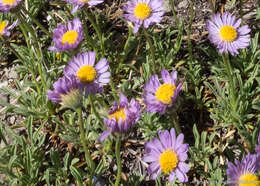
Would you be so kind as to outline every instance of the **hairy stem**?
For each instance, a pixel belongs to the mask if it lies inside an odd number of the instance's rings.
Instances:
[[[120,135],[117,136],[117,137],[115,149],[117,164],[117,174],[116,181],[114,185],[115,186],[119,186],[120,181],[121,177],[122,166],[121,163],[120,150],[121,142]]]
[[[49,31],[35,18],[34,17],[30,12],[23,7],[22,8],[22,9],[31,19],[44,33],[50,37],[51,37],[51,35]]]
[[[233,111],[236,112],[237,106],[236,99],[235,86],[234,88],[233,73],[232,69],[229,59],[229,55],[226,53],[222,55],[223,61],[224,61],[227,72],[228,77],[229,81],[230,88],[231,104]]]
[[[190,38],[192,25],[194,17],[194,10],[193,8],[194,4],[193,0],[191,0],[190,3],[190,16],[188,28],[187,32],[188,36],[188,43],[189,59],[189,66],[190,70],[194,69],[192,67],[192,63],[191,65],[193,58],[192,49],[192,45],[191,40]]]
[[[178,24],[179,26],[179,20],[175,11],[174,6],[174,0],[170,0],[170,4],[173,16],[175,20],[177,26]]]
[[[118,73],[121,68],[122,64],[123,63],[125,59],[127,54],[126,53],[129,43],[130,39],[132,35],[132,29],[129,25],[128,27],[129,31],[128,37],[125,43],[123,51],[123,56],[121,58],[116,72]]]
[[[144,27],[143,30],[143,31],[146,39],[148,43],[150,48],[149,47],[151,54],[153,63],[152,61],[152,69],[153,73],[156,73],[156,67],[155,54],[154,47],[148,33]]]
[[[175,129],[177,133],[178,134],[182,133],[178,120],[178,116],[176,112],[173,112],[172,115],[174,126]]]
[[[91,15],[89,15],[88,11],[86,8],[84,12],[86,16],[95,30],[97,34],[98,38],[100,42],[102,54],[102,56],[103,58],[105,54],[104,43],[101,30],[99,26],[98,26],[94,20]]]
[[[89,185],[91,186],[92,184],[93,177],[95,172],[95,166],[94,162],[93,162],[89,151],[86,144],[85,136],[84,125],[82,115],[82,107],[80,107],[76,110],[78,115],[79,121],[80,138],[81,144],[82,144],[85,155],[85,157],[87,164],[89,167],[91,171],[90,178],[90,183]]]

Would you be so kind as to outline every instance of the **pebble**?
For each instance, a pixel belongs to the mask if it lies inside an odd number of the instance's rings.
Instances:
[[[11,116],[10,119],[10,121],[11,125],[15,124],[16,119],[15,116]]]
[[[178,5],[177,7],[180,8],[187,8],[188,6],[188,0],[182,0]]]

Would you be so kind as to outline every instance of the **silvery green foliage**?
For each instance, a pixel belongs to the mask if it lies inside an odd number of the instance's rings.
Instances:
[[[91,177],[89,167],[86,162],[80,138],[78,115],[71,109],[63,108],[47,99],[46,92],[58,78],[62,76],[64,68],[74,55],[80,52],[95,51],[98,59],[105,57],[109,62],[111,74],[111,83],[104,88],[104,94],[98,94],[92,97],[84,98],[82,105],[85,140],[96,165],[95,173],[92,181],[93,185],[114,185],[117,169],[115,151],[115,137],[110,137],[102,144],[97,141],[101,133],[106,130],[102,120],[108,116],[107,112],[114,101],[118,99],[120,92],[139,101],[143,112],[141,118],[132,130],[123,135],[120,153],[123,164],[122,185],[156,185],[161,186],[180,185],[179,181],[168,183],[163,174],[155,180],[149,180],[144,162],[140,161],[144,153],[144,143],[157,136],[158,130],[168,130],[178,123],[185,136],[185,143],[189,143],[189,152],[188,159],[190,171],[188,172],[189,182],[193,185],[225,185],[227,178],[226,172],[227,162],[232,162],[236,159],[241,160],[247,152],[255,153],[260,127],[260,119],[259,115],[260,105],[259,95],[260,91],[260,69],[259,27],[260,7],[252,7],[249,13],[240,8],[239,1],[233,0],[224,7],[243,16],[243,22],[248,23],[252,31],[250,47],[239,51],[239,55],[229,56],[233,75],[230,83],[223,59],[214,46],[209,43],[204,32],[203,24],[200,25],[197,8],[189,0],[187,12],[187,19],[181,16],[176,4],[177,20],[168,12],[161,24],[155,25],[147,30],[154,48],[154,54],[142,31],[136,35],[132,34],[131,24],[127,23],[122,17],[118,3],[120,1],[109,1],[94,8],[88,9],[79,9],[76,14],[70,15],[72,7],[62,1],[49,1],[31,0],[22,2],[21,5],[28,10],[29,14],[24,10],[17,11],[15,15],[11,13],[0,15],[1,20],[8,19],[11,23],[21,16],[20,24],[11,31],[11,37],[0,41],[1,50],[0,55],[0,93],[8,94],[8,99],[4,100],[0,96],[0,116],[4,118],[0,122],[0,172],[1,176],[0,185],[76,185],[86,185]],[[176,70],[184,87],[175,105],[163,115],[144,112],[145,107],[142,96],[145,82],[155,73],[159,73],[164,68],[169,71]],[[84,40],[76,51],[60,53],[48,52],[48,48],[51,44],[52,31],[60,23],[70,20],[76,16],[80,18],[84,26]],[[3,69],[7,69],[14,63],[18,64],[16,80],[5,79],[6,73]],[[10,123],[7,118],[11,116],[24,118],[20,123]],[[33,17],[50,33],[50,37],[34,22]],[[231,85],[235,86],[235,103],[232,104]],[[86,10],[97,25],[96,29],[87,18]],[[156,68],[154,73],[151,63],[154,55]],[[8,67],[1,65],[7,61]],[[202,22],[209,17],[202,17]],[[7,86],[3,87],[2,80]],[[194,30],[199,31],[192,35]],[[15,54],[13,48],[19,55]]]

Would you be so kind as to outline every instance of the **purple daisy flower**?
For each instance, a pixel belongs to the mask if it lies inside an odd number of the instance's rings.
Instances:
[[[5,35],[5,36],[9,36],[10,34],[10,30],[14,28],[16,25],[17,27],[18,21],[17,19],[12,25],[8,26],[8,21],[4,21],[0,22],[0,36]]]
[[[260,155],[260,134],[259,132],[258,139],[258,144],[255,148],[256,153]]]
[[[119,104],[115,101],[113,107],[108,111],[109,117],[104,119],[104,123],[108,129],[102,133],[99,139],[101,142],[105,139],[113,132],[120,132],[118,133],[126,132],[133,126],[137,123],[140,117],[141,113],[141,107],[139,103],[134,99],[132,98],[129,104],[127,97],[121,93],[120,96]]]
[[[227,176],[229,177],[228,182],[229,185],[232,186],[250,185],[259,186],[260,184],[260,180],[258,176],[256,174],[260,167],[256,163],[260,160],[258,156],[256,155],[247,154],[240,163],[238,160],[235,160],[235,164],[234,164],[230,162],[228,163]]]
[[[71,12],[71,13],[75,13],[78,9],[82,7],[86,4],[88,4],[90,6],[94,6],[96,5],[104,2],[104,0],[63,0],[65,1],[74,5],[75,5],[72,11]]]
[[[64,75],[67,76],[71,75],[74,76],[81,85],[81,86],[85,88],[85,96],[87,97],[90,93],[94,94],[97,93],[101,93],[103,92],[103,88],[102,86],[107,84],[110,80],[110,76],[111,76],[110,72],[108,71],[109,65],[108,61],[105,58],[101,59],[94,67],[96,55],[95,52],[84,52],[86,53],[81,53],[76,56],[75,55],[65,68],[64,71]]]
[[[67,77],[60,78],[53,84],[54,90],[52,91],[53,90],[48,90],[47,95],[48,99],[54,102],[62,104],[65,107],[72,108],[76,108],[81,105],[81,101],[82,93],[81,95],[82,89],[77,80],[74,76],[69,76]]]
[[[125,12],[124,17],[135,25],[133,32],[134,34],[139,30],[140,26],[144,25],[144,28],[148,28],[151,24],[160,22],[164,13],[163,6],[163,1],[161,0],[130,0],[124,5],[123,9],[126,13]]]
[[[250,38],[249,31],[250,33],[250,28],[246,25],[240,27],[241,21],[241,19],[236,19],[236,17],[227,12],[226,12],[221,15],[219,14],[214,14],[211,20],[207,20],[206,25],[206,29],[208,30],[209,34],[209,39],[212,43],[216,45],[220,53],[228,53],[228,51],[231,55],[238,54],[238,49],[242,49],[248,47],[250,43]]]
[[[145,144],[145,149],[146,155],[141,159],[146,162],[151,163],[148,168],[148,172],[151,176],[152,179],[156,179],[158,175],[162,172],[165,174],[169,174],[169,179],[168,177],[169,182],[172,182],[176,176],[180,182],[187,182],[188,178],[186,173],[189,171],[189,167],[185,162],[187,158],[187,153],[189,145],[187,144],[183,144],[184,135],[181,133],[176,137],[175,129],[173,127],[170,132],[166,130],[158,132],[159,139],[155,138]]]
[[[71,23],[70,21],[69,21],[66,26],[62,24],[58,24],[57,28],[53,30],[53,38],[54,46],[49,47],[50,52],[51,51],[60,52],[67,50],[70,50],[76,48],[83,39],[84,39],[83,28],[82,24],[79,18],[74,18]]]
[[[148,81],[145,85],[145,92],[143,96],[144,98],[144,103],[146,104],[148,113],[149,112],[158,112],[161,114],[165,113],[166,108],[172,106],[172,104],[176,99],[178,95],[182,88],[182,83],[178,84],[177,88],[176,85],[177,77],[177,73],[178,72],[174,71],[170,74],[167,70],[163,69],[161,72],[161,75],[163,83],[162,85],[159,80],[157,75],[152,75]]]
[[[0,11],[5,12],[7,12],[11,9],[16,7],[21,1],[22,0],[0,0]]]

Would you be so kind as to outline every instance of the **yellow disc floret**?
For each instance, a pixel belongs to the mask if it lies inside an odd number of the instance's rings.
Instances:
[[[94,67],[89,65],[84,65],[80,68],[78,69],[80,70],[78,70],[76,75],[79,80],[84,83],[88,83],[93,82],[96,77],[96,71]]]
[[[233,26],[225,25],[226,26],[222,26],[219,31],[219,34],[222,41],[227,42],[233,42],[237,37],[237,32],[235,28]]]
[[[161,154],[159,158],[159,163],[162,170],[165,174],[166,174],[172,171],[177,167],[178,163],[178,158],[176,154],[173,150],[169,150],[169,149],[161,153]]]
[[[6,26],[7,26],[7,22],[6,21],[2,21],[0,24],[0,35],[2,35]]]
[[[147,18],[151,15],[151,9],[149,5],[145,3],[138,3],[134,10],[134,15],[139,19],[143,20]]]
[[[68,43],[69,44],[73,44],[77,41],[78,35],[78,33],[74,30],[69,30],[71,31],[67,31],[62,37],[62,41],[61,39],[62,44]]]
[[[258,177],[259,176],[254,175],[256,174],[250,173],[246,173],[239,177],[239,186],[260,186],[260,181]]]
[[[171,99],[174,95],[174,92],[176,88],[175,85],[166,83],[164,84],[162,84],[157,90],[155,94],[157,100],[165,104],[169,104],[171,103]]]
[[[2,0],[2,3],[5,5],[14,5],[16,2],[16,0]]]
[[[124,108],[121,108],[117,110],[113,113],[109,115],[110,120],[111,118],[115,118],[117,123],[118,123],[118,122],[121,117],[124,122],[126,117]]]

